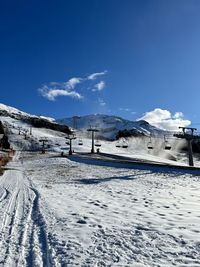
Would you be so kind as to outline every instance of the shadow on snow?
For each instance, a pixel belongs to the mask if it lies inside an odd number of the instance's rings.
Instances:
[[[108,161],[104,159],[96,159],[86,158],[78,156],[72,156],[68,158],[70,159],[69,160],[80,163],[104,167],[120,168],[127,169],[133,169],[137,170],[148,171],[146,174],[154,173],[169,174],[173,177],[181,176],[186,174],[190,174],[196,176],[200,176],[200,169],[190,169],[186,167],[177,166],[173,166],[163,165],[162,166],[154,164],[141,162],[142,163],[134,162],[116,162],[108,160]]]

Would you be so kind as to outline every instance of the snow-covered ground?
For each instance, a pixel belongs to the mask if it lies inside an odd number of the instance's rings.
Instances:
[[[109,166],[80,163],[66,158],[62,158],[53,153],[44,155],[37,153],[22,152],[17,154],[14,159],[9,165],[10,169],[0,178],[0,213],[1,223],[0,250],[0,266],[7,266],[200,266],[200,232],[199,228],[200,216],[200,181],[198,176],[179,171],[170,173],[161,172],[156,169],[152,171],[131,167],[123,166],[116,164]]]
[[[18,133],[18,126],[29,129],[29,126],[19,121],[4,117],[3,121],[8,123],[8,130],[11,144],[17,151],[12,161],[8,164],[8,168],[0,178],[0,266],[6,267],[25,266],[71,266],[97,267],[104,266],[130,266],[134,267],[149,266],[158,266],[162,267],[179,266],[200,267],[200,232],[199,228],[200,218],[200,176],[187,170],[175,169],[168,170],[158,167],[151,168],[109,161],[85,160],[78,154],[71,157],[60,157],[63,150],[66,156],[69,148],[63,134],[50,130],[32,128],[32,135],[25,139],[24,135]],[[138,143],[140,139],[130,139],[128,149],[115,148],[115,142],[102,142],[101,152],[133,158],[180,165],[186,165],[186,158],[177,154],[175,143],[171,152],[172,157],[180,157],[181,162],[169,160],[167,153],[149,153],[146,148],[146,144],[143,139]],[[50,140],[50,146],[47,153],[42,155],[40,151],[30,152],[29,148],[40,148],[39,138],[46,137]],[[91,140],[85,137],[82,146],[78,145],[78,139],[73,141],[73,149],[78,152],[89,152],[91,148]],[[195,164],[199,164],[196,158]]]
[[[164,141],[160,138],[152,139],[153,150],[148,150],[147,145],[150,139],[146,137],[137,138],[129,138],[124,141],[128,144],[128,148],[120,148],[116,147],[118,141],[101,141],[100,152],[123,156],[138,159],[145,160],[149,160],[171,164],[182,165],[187,165],[187,157],[183,154],[179,155],[178,149],[182,145],[183,141],[177,139],[171,140],[172,149],[169,151],[164,150]],[[31,149],[41,149],[41,142],[38,141],[42,138],[47,138],[49,146],[49,151],[65,152],[67,153],[69,149],[69,145],[66,145],[65,134],[44,128],[38,128],[32,127],[28,124],[19,120],[8,117],[1,116],[1,121],[7,125],[9,133],[9,138],[15,150],[16,149],[24,150]],[[77,139],[72,141],[72,147],[75,152],[91,152],[91,135],[86,131],[84,132],[77,132]],[[83,145],[79,147],[79,139],[82,139]],[[27,138],[24,137],[24,132],[27,132]],[[19,129],[20,128],[21,133],[19,136]],[[200,162],[196,162],[197,167]],[[174,159],[178,159],[178,161],[174,161]],[[29,135],[30,130],[32,134]]]

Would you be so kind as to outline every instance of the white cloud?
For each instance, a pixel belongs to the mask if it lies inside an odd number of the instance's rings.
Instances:
[[[137,113],[137,112],[134,111],[130,108],[122,108],[122,107],[118,109],[123,112],[128,112],[132,114],[133,115]]]
[[[105,87],[105,82],[103,81],[98,82],[100,83],[95,84],[94,88],[95,87],[96,88],[92,89],[93,92],[98,91],[102,91]]]
[[[82,78],[73,77],[66,82],[50,82],[49,84],[45,85],[41,88],[38,89],[39,93],[44,97],[51,101],[55,101],[55,99],[59,96],[64,96],[78,99],[82,99],[83,97],[82,95],[74,90],[77,84],[81,83],[82,79]]]
[[[48,100],[53,101],[57,98],[55,97],[62,96],[66,96],[78,99],[82,99],[83,97],[82,95],[75,91],[71,91],[64,89],[59,89],[53,88],[55,89],[49,89],[48,86],[44,85],[46,86],[43,86],[43,87],[39,89],[39,91],[43,97],[47,98]]]
[[[56,82],[54,81],[44,85],[40,88],[38,90],[41,95],[51,101],[53,101],[59,96],[64,96],[80,99],[84,97],[78,92],[77,91],[77,85],[79,84],[86,85],[87,87],[87,83],[90,79],[90,83],[94,83],[92,85],[94,89],[91,91],[102,91],[105,87],[105,82],[101,81],[95,84],[95,80],[100,76],[104,75],[108,72],[107,71],[103,71],[103,72],[94,73],[86,77],[80,78],[82,77],[73,77],[68,80],[69,81],[61,82]]]
[[[173,117],[174,119],[183,118],[183,113],[181,112],[176,112]]]
[[[150,123],[150,124],[162,129],[166,130],[177,131],[179,126],[184,127],[190,126],[191,122],[192,121],[184,119],[183,113],[181,112],[176,112],[173,116],[170,111],[161,109],[159,108],[157,108],[152,111],[148,112],[147,112],[140,118],[137,119],[137,121],[140,120],[144,120]]]
[[[90,74],[87,78],[89,80],[95,80],[100,76],[105,75],[107,73],[106,69],[105,71],[97,73]]]
[[[69,89],[74,89],[75,88],[77,84],[82,83],[80,82],[84,79],[75,77],[70,79],[66,82],[66,87]]]

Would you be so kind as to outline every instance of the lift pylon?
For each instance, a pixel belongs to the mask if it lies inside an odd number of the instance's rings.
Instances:
[[[199,139],[200,141],[200,136],[196,135],[194,135],[194,131],[198,130],[196,128],[186,127],[179,127],[179,129],[182,129],[182,133],[178,133],[174,134],[175,137],[180,138],[187,140],[188,148],[188,156],[189,166],[194,166],[193,156],[192,145],[192,141],[196,139],[196,140]]]
[[[99,132],[100,131],[95,128],[90,127],[92,128],[87,129],[87,131],[92,133],[92,144],[91,153],[94,153],[94,134],[95,132]]]

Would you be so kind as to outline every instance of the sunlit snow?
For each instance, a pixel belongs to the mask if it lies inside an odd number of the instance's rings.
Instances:
[[[51,130],[32,128],[32,135],[25,140],[23,134],[19,134],[18,126],[29,129],[30,125],[9,117],[1,117],[2,122],[7,123],[9,137],[13,148],[17,151],[13,159],[7,166],[8,170],[0,178],[0,214],[1,224],[0,247],[0,266],[135,266],[200,266],[200,232],[199,227],[200,217],[199,172],[185,169],[169,169],[155,165],[145,165],[129,164],[119,160],[110,161],[108,154],[112,154],[116,157],[121,156],[139,161],[144,161],[182,166],[187,166],[187,157],[178,152],[179,143],[173,143],[172,151],[168,152],[178,160],[170,160],[169,155],[163,149],[163,141],[159,139],[156,144],[158,148],[156,153],[148,152],[147,145],[148,139],[130,138],[127,141],[129,145],[127,149],[116,148],[116,142],[101,141],[100,152],[105,153],[103,160],[99,160],[99,155],[95,153],[95,159],[87,154],[78,154],[82,152],[91,152],[91,140],[87,133],[82,139],[83,145],[79,146],[78,141],[81,136],[80,132],[73,142],[74,155],[68,158],[69,147],[66,143],[65,135]],[[49,139],[49,146],[46,154],[41,154],[41,145],[39,141],[43,136]],[[194,164],[199,165],[198,157]],[[65,156],[60,156],[63,151]]]

